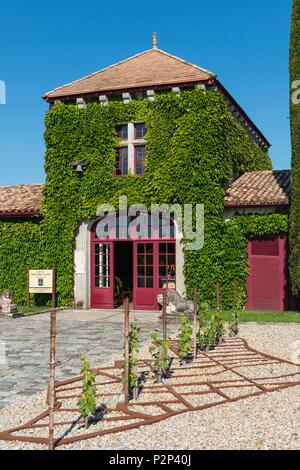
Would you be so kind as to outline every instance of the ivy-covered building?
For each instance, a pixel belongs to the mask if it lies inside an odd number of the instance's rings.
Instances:
[[[285,310],[289,306],[288,282],[286,272],[286,254],[289,201],[289,171],[273,172],[268,152],[269,142],[217,78],[215,74],[158,49],[154,43],[153,48],[86,77],[48,92],[43,97],[50,104],[45,119],[45,136],[46,146],[45,167],[47,176],[45,185],[30,185],[0,188],[0,289],[12,288],[18,303],[24,303],[26,296],[26,273],[28,268],[56,268],[58,305],[88,308],[112,308],[120,303],[123,295],[129,295],[136,309],[157,309],[157,295],[168,287],[177,289],[182,295],[191,296],[194,286],[198,287],[200,301],[215,305],[215,283],[220,280],[222,307],[229,308],[233,301],[232,282],[237,280],[240,308]],[[186,251],[184,240],[178,240],[173,230],[168,239],[162,239],[160,230],[150,240],[145,234],[121,239],[117,232],[109,238],[100,238],[96,229],[100,216],[98,207],[105,204],[118,207],[120,196],[127,196],[128,205],[141,204],[150,209],[151,204],[205,204],[205,231],[203,249]]]

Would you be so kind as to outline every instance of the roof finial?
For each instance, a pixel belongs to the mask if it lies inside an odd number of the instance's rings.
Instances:
[[[153,32],[152,35],[152,45],[153,49],[157,49],[157,32]]]

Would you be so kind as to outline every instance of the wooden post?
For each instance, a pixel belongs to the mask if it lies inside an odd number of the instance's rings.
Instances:
[[[56,307],[56,271],[57,270],[53,269],[52,282],[52,308],[55,309]]]
[[[164,291],[163,296],[163,340],[165,341],[167,338],[167,320],[166,303],[166,294]]]
[[[237,310],[237,283],[235,279],[233,282],[233,306],[235,313]]]
[[[217,329],[216,340],[217,344],[220,344],[222,340],[220,332],[221,313],[220,310],[220,283],[221,282],[217,281],[216,286],[216,313],[217,325]]]
[[[50,326],[50,351],[49,374],[49,389],[48,387],[49,393],[49,450],[54,450],[54,418],[55,396],[55,350],[56,328],[56,312],[53,310],[50,315],[51,315]]]
[[[129,403],[129,299],[125,297],[124,306],[124,316],[125,314],[124,322],[124,337],[125,341],[124,354],[124,375],[125,373],[124,382],[124,389],[125,403]]]
[[[238,302],[237,287],[237,283],[235,279],[233,282],[233,311],[234,327],[235,331],[233,332],[236,334],[238,333],[237,316]]]
[[[27,307],[30,307],[30,298],[29,285],[30,271],[28,268],[27,273]]]
[[[197,289],[195,286],[194,291],[194,333],[194,353],[193,355],[195,360],[197,357],[197,335],[198,317],[198,296]]]

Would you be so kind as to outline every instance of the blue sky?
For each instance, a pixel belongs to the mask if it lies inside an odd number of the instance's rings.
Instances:
[[[134,54],[150,48],[152,31],[158,31],[158,47],[217,73],[219,79],[254,121],[272,144],[270,153],[275,169],[290,168],[290,154],[288,72],[289,27],[291,0],[252,0],[248,2],[237,0],[207,2],[202,0],[191,0],[185,4],[168,0],[147,2],[139,0],[105,2],[92,0],[88,2],[64,1],[16,1],[2,3],[0,15],[0,80],[5,81],[7,89],[7,104],[0,107],[0,185],[44,182],[44,145],[43,138],[44,124],[43,120],[47,105],[41,98],[44,92],[98,70]]]

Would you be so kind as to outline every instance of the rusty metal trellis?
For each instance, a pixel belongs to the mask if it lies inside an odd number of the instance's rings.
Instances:
[[[236,401],[295,386],[300,384],[300,367],[286,360],[260,352],[250,347],[243,338],[225,338],[223,343],[211,351],[199,352],[197,359],[184,366],[180,366],[177,355],[177,341],[172,341],[172,349],[174,356],[171,376],[165,384],[155,384],[150,378],[149,363],[147,359],[139,360],[139,372],[148,375],[139,398],[128,403],[116,403],[110,407],[111,401],[117,398],[122,392],[122,383],[120,361],[111,366],[96,369],[97,385],[97,397],[107,404],[106,414],[88,430],[79,429],[75,430],[78,423],[78,410],[70,401],[76,401],[80,393],[81,377],[76,377],[56,384],[55,423],[55,446],[71,444],[78,441],[137,428],[159,422],[172,416],[187,412],[204,410],[211,407]],[[0,433],[0,440],[19,441],[47,445],[48,441],[47,434],[49,411],[47,410],[27,423]],[[71,419],[59,418],[66,414],[72,415]],[[269,372],[265,372],[267,365]]]

